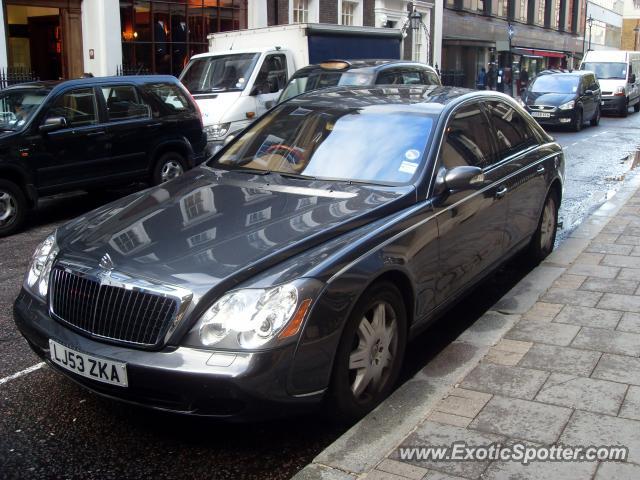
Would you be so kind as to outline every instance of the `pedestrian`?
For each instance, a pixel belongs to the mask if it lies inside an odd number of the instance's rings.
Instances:
[[[496,83],[497,75],[493,65],[490,65],[489,72],[488,70],[487,77],[487,84],[490,90],[495,90],[496,88]]]
[[[480,90],[485,90],[486,88],[486,78],[487,76],[486,71],[484,67],[482,67],[480,72],[478,74],[476,82],[476,88]]]
[[[520,86],[520,92],[522,92],[527,89],[528,84],[529,80],[529,76],[527,70],[523,67],[520,72],[520,78],[519,76]]]

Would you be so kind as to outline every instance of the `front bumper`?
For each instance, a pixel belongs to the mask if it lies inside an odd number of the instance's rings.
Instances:
[[[619,111],[625,108],[626,102],[626,96],[602,96],[601,109],[603,111]]]
[[[53,368],[83,386],[101,395],[146,407],[186,414],[209,416],[240,420],[253,420],[283,416],[299,411],[308,411],[322,401],[322,393],[292,397],[287,392],[287,379],[293,359],[295,344],[268,352],[250,353],[215,352],[183,347],[153,351],[137,350],[98,342],[73,332],[49,317],[46,307],[22,290],[14,305],[14,318],[18,328],[33,350]],[[129,387],[123,387],[103,383],[86,378],[64,369],[50,361],[49,338],[80,352],[127,364]]]
[[[552,112],[541,112],[549,115],[548,117],[542,117],[536,116],[536,113],[540,113],[540,112],[526,108],[526,109],[532,116],[540,125],[556,126],[569,125],[574,121],[576,115],[576,111],[574,109],[570,110],[561,110],[557,109]]]

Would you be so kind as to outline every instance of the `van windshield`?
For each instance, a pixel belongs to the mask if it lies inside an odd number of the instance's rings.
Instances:
[[[192,94],[213,93],[232,91],[243,91],[260,53],[238,53],[193,59],[187,66],[179,79]]]
[[[627,63],[613,63],[591,62],[582,63],[581,69],[584,70],[593,71],[600,80],[607,79],[626,79],[627,75]]]
[[[0,93],[0,130],[5,131],[14,131],[21,130],[24,125],[30,120],[48,95],[50,91],[49,89],[26,89],[22,90],[8,90]]]

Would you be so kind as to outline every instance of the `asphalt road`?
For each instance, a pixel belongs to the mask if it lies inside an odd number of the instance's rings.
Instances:
[[[0,411],[0,478],[105,478],[112,479],[138,478],[287,479],[307,463],[346,428],[328,423],[320,414],[254,425],[230,425],[149,411],[99,398],[45,367],[26,373],[25,369],[40,363],[13,326],[10,306],[18,292],[31,255],[37,244],[59,224],[118,195],[98,197],[81,194],[43,201],[39,212],[33,216],[26,232],[0,240]],[[632,166],[639,141],[640,113],[626,118],[603,118],[601,125],[578,133],[550,131],[565,148],[567,181],[561,215],[564,224],[558,242],[589,213],[615,192]],[[403,379],[409,378],[466,328],[528,272],[515,260],[504,267],[475,291],[462,307],[454,310],[413,343],[408,350]]]

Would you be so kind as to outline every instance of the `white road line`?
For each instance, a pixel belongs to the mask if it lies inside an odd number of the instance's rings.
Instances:
[[[1,385],[10,381],[18,378],[33,372],[45,366],[45,362],[41,362],[28,368],[18,372],[12,375],[0,379],[0,385]]]

